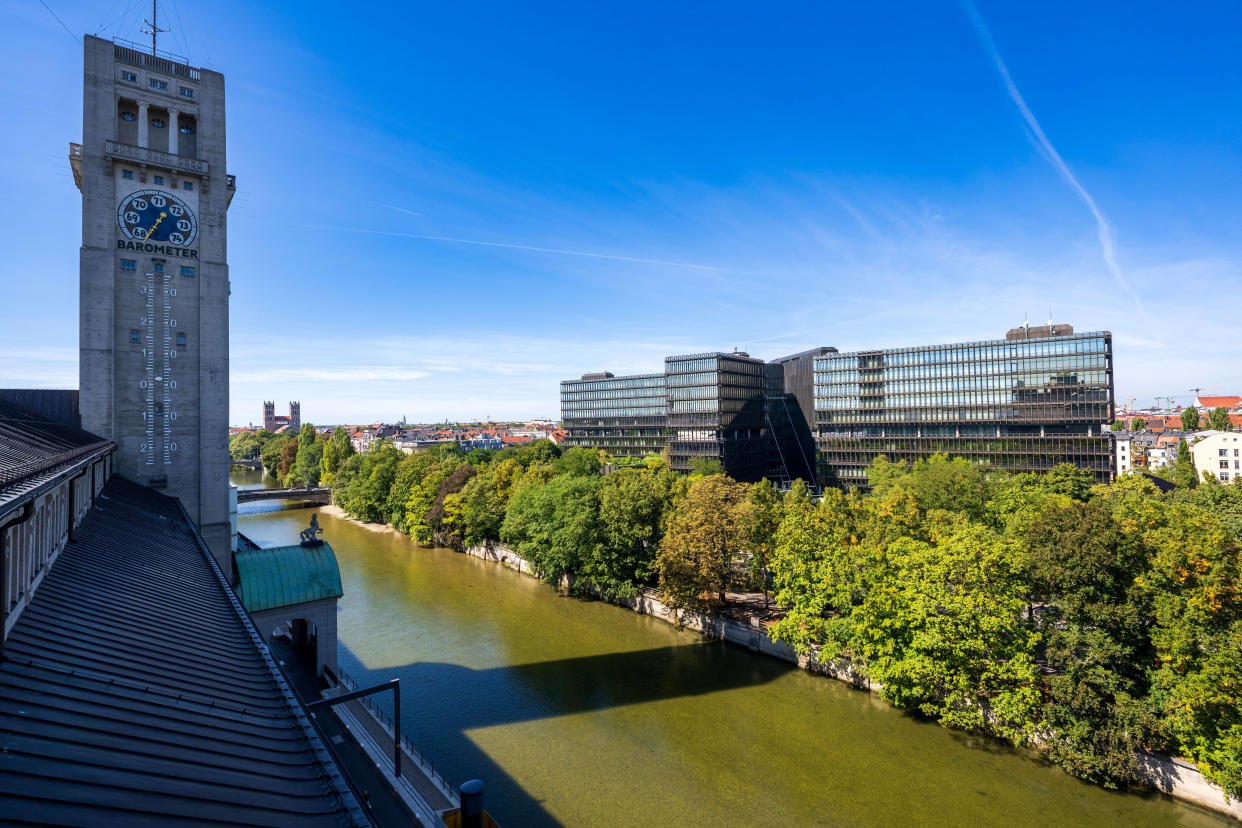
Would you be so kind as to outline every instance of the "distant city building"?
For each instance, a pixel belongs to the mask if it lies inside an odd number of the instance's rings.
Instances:
[[[287,426],[286,431],[297,431],[301,428],[300,402],[294,401],[289,402],[289,416],[275,415],[275,404],[271,401],[265,401],[263,405],[263,417],[264,429],[270,432],[275,432]]]
[[[881,453],[894,461],[911,461],[939,452],[1013,471],[1045,471],[1064,461],[1091,471],[1099,481],[1106,482],[1113,476],[1114,453],[1107,434],[1102,433],[1113,411],[1112,337],[1106,332],[1075,334],[1070,325],[1013,328],[1003,340],[863,351],[815,358],[816,436],[824,484],[866,485],[866,469]]]
[[[1223,483],[1242,479],[1242,435],[1232,432],[1208,431],[1195,434],[1189,440],[1189,447],[1197,474],[1209,473]]]

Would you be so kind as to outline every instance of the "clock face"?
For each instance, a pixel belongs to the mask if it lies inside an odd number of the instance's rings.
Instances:
[[[188,247],[196,239],[197,227],[196,218],[187,204],[170,192],[153,189],[146,189],[131,193],[122,200],[118,208],[118,223],[123,234],[128,238],[138,241],[161,242]]]

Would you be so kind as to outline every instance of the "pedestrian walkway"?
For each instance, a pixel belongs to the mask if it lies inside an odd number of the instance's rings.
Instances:
[[[429,804],[421,808],[413,807],[395,787],[392,775],[383,771],[368,752],[353,735],[358,729],[356,724],[352,730],[334,713],[321,708],[310,714],[325,743],[373,821],[381,826],[422,826],[434,828],[443,824]],[[282,637],[268,640],[271,651],[303,705],[320,700],[327,684],[311,672],[287,640]]]

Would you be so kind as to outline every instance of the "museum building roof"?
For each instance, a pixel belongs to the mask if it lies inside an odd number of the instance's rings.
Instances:
[[[7,637],[0,662],[0,811],[6,820],[77,825],[235,824],[361,825],[370,824],[215,561],[177,501],[113,477],[82,522]]]
[[[343,593],[339,570],[333,550],[326,542],[318,541],[314,543],[240,551],[235,554],[235,564],[238,576],[236,593],[249,612],[254,612],[324,599],[341,597]]]

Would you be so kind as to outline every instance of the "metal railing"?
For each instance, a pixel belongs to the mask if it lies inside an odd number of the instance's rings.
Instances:
[[[356,698],[380,726],[391,738],[396,732],[400,747],[421,769],[426,776],[443,792],[452,792],[453,788],[431,762],[424,757],[393,724],[392,720],[370,695]],[[359,691],[359,685],[339,666],[335,672],[341,686],[351,693]]]
[[[199,71],[186,65],[186,58],[175,54],[156,50],[155,54],[151,54],[138,44],[124,39],[114,39],[114,59],[133,65],[193,80],[199,80]]]
[[[176,170],[183,170],[203,174],[208,174],[208,161],[177,155],[158,150],[125,144],[109,140],[105,142],[105,155],[141,163],[152,164]]]

